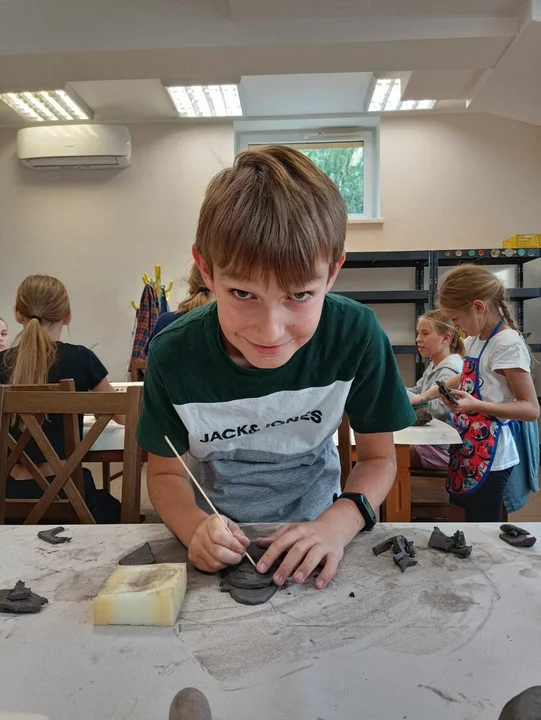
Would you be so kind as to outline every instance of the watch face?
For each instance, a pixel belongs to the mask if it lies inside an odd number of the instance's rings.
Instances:
[[[365,510],[373,522],[376,523],[376,516],[370,504],[364,495],[360,495],[359,498],[361,501]]]

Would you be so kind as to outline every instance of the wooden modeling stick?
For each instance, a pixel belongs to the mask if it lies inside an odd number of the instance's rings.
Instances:
[[[219,517],[222,522],[230,534],[233,535],[226,522],[217,510],[186,464],[166,434],[164,438],[185,470],[191,480],[198,489],[216,516]],[[256,568],[256,563],[246,550],[244,554],[252,565]]]

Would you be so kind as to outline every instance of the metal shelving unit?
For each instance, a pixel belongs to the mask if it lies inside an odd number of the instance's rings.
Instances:
[[[428,270],[431,279],[432,252],[427,251],[405,251],[401,252],[355,252],[347,253],[343,268],[349,269],[364,268],[413,268],[415,272],[415,290],[363,291],[335,291],[341,295],[366,304],[395,304],[400,303],[413,304],[415,311],[414,323],[418,316],[424,313],[431,297],[430,290],[425,290],[425,274]],[[416,375],[417,379],[421,376],[424,370],[424,365],[415,345],[393,345],[394,354],[415,355]]]
[[[495,248],[474,250],[465,249],[430,251],[378,252],[353,252],[347,253],[343,268],[415,268],[415,290],[363,291],[334,291],[339,294],[365,304],[410,303],[415,305],[415,319],[429,307],[434,307],[438,283],[439,268],[467,262],[493,266],[512,265],[516,266],[516,286],[509,290],[510,298],[517,303],[517,321],[520,329],[523,330],[524,312],[524,302],[530,299],[541,297],[541,287],[524,287],[524,264],[541,257],[541,249],[509,249]],[[417,379],[422,374],[424,367],[422,359],[418,354],[415,345],[393,345],[394,354],[410,354],[415,356]],[[541,344],[529,344],[533,352],[541,352]],[[425,290],[425,275],[428,271],[428,290]]]

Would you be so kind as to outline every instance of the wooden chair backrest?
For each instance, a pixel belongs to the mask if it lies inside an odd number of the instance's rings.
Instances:
[[[0,473],[0,517],[2,517],[2,505],[4,505],[3,513],[7,519],[24,520],[30,511],[35,501],[5,498],[4,485],[16,461],[23,464],[43,491],[48,487],[43,475],[26,453],[26,449],[32,438],[27,429],[16,441],[9,431],[13,417],[0,417],[0,430],[7,425],[8,447],[11,452],[10,458],[5,473]],[[72,392],[76,391],[73,379],[66,379],[56,383],[51,383],[40,385],[15,385],[5,386],[5,391],[16,392],[57,391]],[[64,415],[63,420],[63,430],[66,452],[71,454],[80,440],[77,416]],[[44,516],[67,522],[77,521],[77,516],[68,500],[56,499]],[[72,476],[77,487],[82,490],[83,481],[82,466],[80,465],[74,469]],[[45,419],[45,414],[36,414],[36,420],[41,424]],[[17,425],[20,421],[20,416],[14,419]]]
[[[141,450],[137,446],[135,434],[142,394],[142,387],[129,387],[125,393],[64,392],[55,390],[35,389],[18,392],[7,386],[0,386],[0,524],[5,521],[5,495],[7,476],[30,439],[34,440],[55,474],[55,478],[49,485],[43,476],[33,475],[44,491],[39,501],[30,501],[32,506],[24,524],[35,524],[41,519],[54,501],[59,492],[64,491],[79,520],[85,523],[93,523],[94,519],[85,503],[82,483],[77,487],[77,475],[73,477],[87,453],[115,415],[125,415],[126,421],[124,440],[124,466],[122,494],[122,522],[138,522],[140,509]],[[47,438],[40,421],[44,416],[56,414],[72,416],[76,422],[79,415],[94,415],[96,419],[82,440],[77,436],[73,443],[66,444],[66,460],[62,462]],[[25,431],[16,444],[9,434],[9,418],[16,413],[24,423]]]
[[[141,381],[144,377],[146,371],[147,365],[147,360],[135,359],[131,361],[130,368],[130,380],[133,382]]]

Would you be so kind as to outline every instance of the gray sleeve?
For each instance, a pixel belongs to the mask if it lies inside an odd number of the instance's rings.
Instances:
[[[408,394],[417,395],[421,394],[424,391],[422,385],[422,378],[420,378],[417,382],[415,386],[406,388]]]
[[[438,399],[428,402],[429,410],[433,417],[449,424],[451,423],[452,414],[442,401]],[[448,365],[442,363],[440,367],[436,367],[433,378],[433,385],[435,385],[437,381],[445,381],[453,376],[457,375],[457,371]]]

